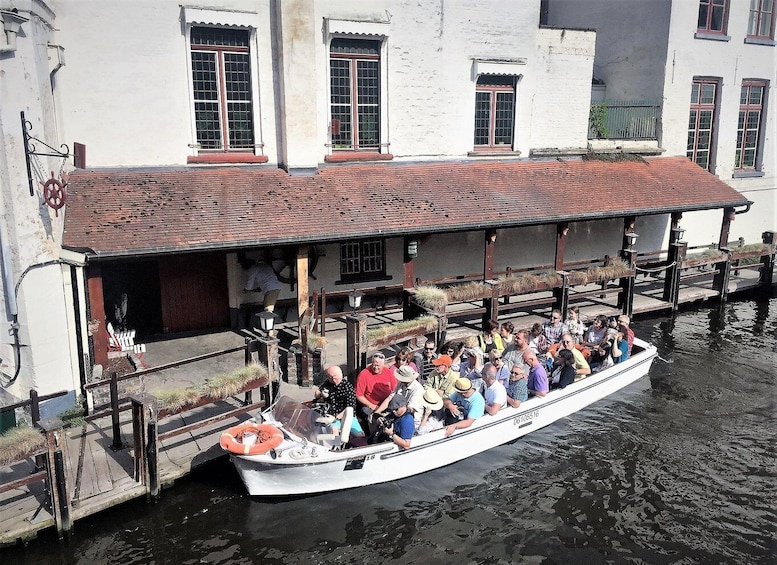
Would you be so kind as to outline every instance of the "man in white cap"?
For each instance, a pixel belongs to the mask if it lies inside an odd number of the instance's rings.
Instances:
[[[419,375],[410,365],[404,365],[397,369],[394,374],[395,377],[398,382],[396,387],[392,393],[383,401],[376,411],[380,413],[384,412],[389,405],[390,401],[397,395],[403,396],[406,399],[408,412],[412,414],[416,426],[420,423],[423,413],[422,396],[423,398],[424,388],[418,380]]]
[[[444,400],[444,405],[448,412],[446,418],[446,422],[451,422],[446,426],[445,433],[446,437],[451,435],[458,429],[463,429],[472,425],[477,418],[483,416],[485,409],[485,400],[483,396],[474,389],[470,380],[466,378],[459,378],[454,385],[455,391],[448,398]]]

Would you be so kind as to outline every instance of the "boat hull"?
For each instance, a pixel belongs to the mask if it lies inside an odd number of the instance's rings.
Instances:
[[[448,465],[514,440],[576,412],[616,392],[647,374],[656,354],[655,348],[647,343],[635,340],[643,350],[624,362],[542,397],[533,397],[516,408],[506,407],[495,416],[485,415],[468,428],[457,431],[446,439],[442,430],[412,438],[411,449],[402,451],[393,442],[340,451],[331,451],[319,446],[297,449],[292,442],[285,448],[292,456],[285,455],[282,445],[275,459],[268,455],[254,456],[233,456],[232,459],[249,493],[254,496],[277,496],[300,495],[346,489],[401,479]]]

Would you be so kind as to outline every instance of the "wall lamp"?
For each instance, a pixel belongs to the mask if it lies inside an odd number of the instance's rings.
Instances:
[[[418,253],[418,240],[409,240],[407,243],[406,253],[407,257],[411,259],[417,257]]]

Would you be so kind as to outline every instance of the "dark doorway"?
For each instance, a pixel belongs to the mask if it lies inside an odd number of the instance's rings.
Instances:
[[[141,341],[162,332],[161,298],[158,266],[155,260],[115,263],[106,263],[102,265],[103,289],[106,319],[113,324],[115,331],[133,330],[137,332],[136,341]]]

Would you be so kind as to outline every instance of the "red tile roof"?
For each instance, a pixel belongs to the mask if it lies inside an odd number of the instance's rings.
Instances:
[[[708,209],[745,205],[747,198],[684,157],[659,157],[636,161],[612,162],[595,161],[489,162],[377,163],[322,168],[313,176],[294,176],[276,168],[244,167],[77,171],[70,176],[65,223],[64,246],[104,257],[140,255],[186,251],[343,240],[367,236],[389,236],[513,226]]]

